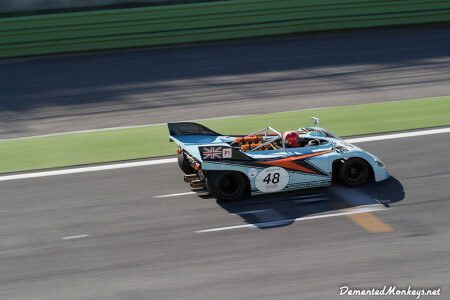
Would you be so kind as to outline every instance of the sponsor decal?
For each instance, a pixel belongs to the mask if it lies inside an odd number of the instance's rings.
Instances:
[[[331,184],[331,180],[321,180],[317,181],[301,182],[300,182],[292,184],[287,187],[290,189],[297,189],[313,187],[330,185]]]
[[[225,148],[227,147],[223,148],[222,153],[222,155],[224,159],[229,158],[233,157],[232,156],[232,152],[231,148]]]
[[[278,167],[270,167],[264,169],[256,176],[255,181],[255,185],[258,190],[265,193],[276,192],[281,190],[286,187],[289,182],[289,174],[284,168]]]
[[[203,159],[206,160],[224,159],[228,159],[232,158],[232,150],[230,147],[216,146],[209,146],[207,147],[200,147],[200,151]]]

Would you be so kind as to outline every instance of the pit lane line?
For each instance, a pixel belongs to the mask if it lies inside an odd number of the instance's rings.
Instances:
[[[46,171],[27,173],[16,174],[0,176],[0,181],[7,181],[14,180],[35,178],[53,176],[100,171],[147,166],[173,163],[177,162],[177,158],[165,158],[167,159],[146,160],[133,162],[119,163],[101,165],[85,167],[79,167],[50,171]],[[432,129],[390,134],[369,136],[358,138],[348,139],[347,142],[352,143],[356,143],[403,138],[446,133],[450,133],[450,127],[446,127],[444,128]]]

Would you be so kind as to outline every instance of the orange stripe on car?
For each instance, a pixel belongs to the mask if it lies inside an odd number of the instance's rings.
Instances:
[[[319,174],[315,171],[295,163],[296,160],[300,160],[332,152],[331,150],[324,150],[326,151],[322,151],[314,153],[297,156],[290,157],[271,161],[259,162],[263,164],[282,167],[293,170],[314,174]]]
[[[277,161],[262,162],[262,164],[263,164],[282,167],[288,169],[304,172],[309,173],[316,174],[316,172],[314,171],[299,165],[294,162],[289,158],[288,159],[276,160]]]

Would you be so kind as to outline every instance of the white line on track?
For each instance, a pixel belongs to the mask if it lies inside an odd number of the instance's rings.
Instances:
[[[379,211],[386,210],[389,209],[379,204],[375,204],[373,205],[365,205],[365,206],[339,210],[337,213],[327,214],[318,215],[293,219],[287,219],[274,221],[264,222],[252,224],[246,224],[231,226],[221,227],[199,230],[195,231],[195,233],[202,233],[222,231],[246,228],[271,227],[270,226],[284,225],[288,222],[297,222],[309,220],[326,218],[333,217],[343,216],[361,213]]]
[[[83,234],[81,235],[77,235],[64,237],[61,239],[66,240],[70,240],[82,238],[88,237],[91,235],[87,234]]]
[[[171,194],[161,195],[156,196],[153,198],[161,198],[174,197],[187,195],[196,194],[198,193],[191,191],[193,192],[187,192]]]
[[[96,166],[74,168],[64,169],[59,170],[38,172],[17,174],[11,175],[0,176],[0,181],[7,181],[12,180],[23,179],[52,176],[70,174],[82,173],[98,171],[119,169],[136,167],[145,166],[158,165],[176,162],[178,160],[175,158],[168,158],[166,159],[150,160],[133,162],[109,164]]]
[[[381,135],[370,136],[358,138],[349,139],[345,140],[350,143],[357,143],[373,141],[374,141],[403,138],[421,136],[425,135],[429,135],[445,133],[450,133],[450,127],[446,127],[448,128],[442,128],[426,130],[407,132],[389,134]]]
[[[167,159],[146,160],[131,162],[108,164],[95,166],[72,168],[50,171],[46,171],[27,173],[0,176],[0,181],[5,181],[53,176],[71,174],[99,171],[146,166],[166,164],[178,162],[176,158],[165,158]],[[445,128],[442,128],[409,132],[379,135],[350,139],[346,140],[350,143],[357,143],[383,140],[403,138],[420,136],[446,133],[450,133],[450,126]]]

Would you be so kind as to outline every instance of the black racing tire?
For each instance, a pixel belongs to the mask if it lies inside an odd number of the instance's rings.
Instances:
[[[368,180],[370,176],[370,167],[367,162],[363,159],[359,158],[350,158],[341,165],[339,169],[339,178],[342,184],[348,187],[358,187],[364,185]]]
[[[178,154],[178,164],[181,170],[186,174],[194,174],[195,172],[195,171],[191,165],[185,154],[182,152]]]
[[[207,174],[207,185],[208,189],[212,196],[219,200],[226,201],[237,201],[243,198],[247,193],[247,184],[246,180],[240,172],[228,171],[222,172],[215,172]]]

